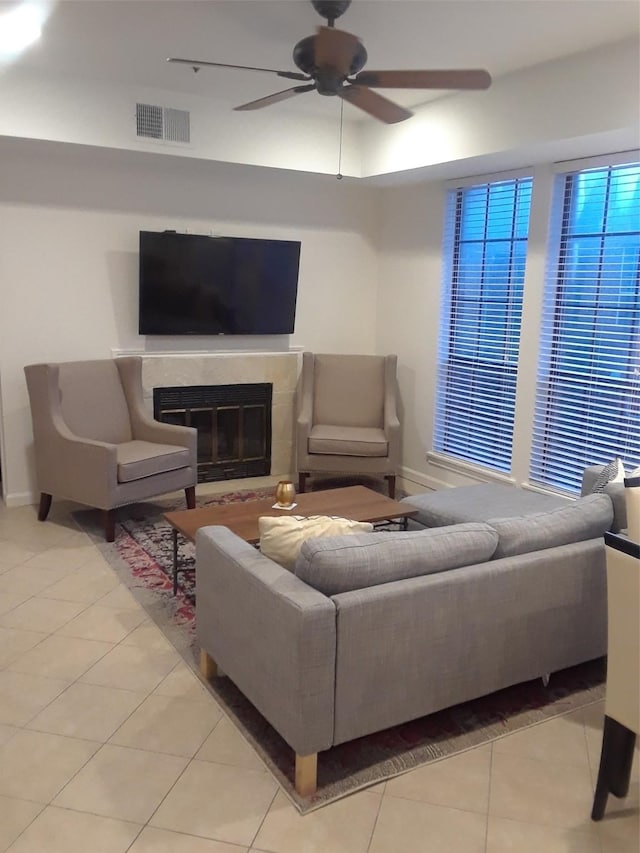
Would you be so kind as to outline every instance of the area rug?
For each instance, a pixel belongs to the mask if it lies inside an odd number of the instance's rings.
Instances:
[[[539,678],[327,750],[318,757],[318,793],[305,799],[294,792],[294,752],[227,678],[213,678],[206,686],[245,738],[251,743],[294,805],[303,815],[354,792],[416,768],[491,741],[556,716],[572,712],[604,698],[605,658],[554,673],[547,688]],[[86,509],[73,514],[78,524],[89,534],[114,570],[192,668],[198,673],[199,650],[195,641],[194,571],[181,573],[178,595],[173,597],[171,580],[172,552],[170,529],[163,518],[163,513],[183,506],[181,502],[155,501],[124,508],[118,512],[115,543],[105,544],[98,512]],[[257,499],[272,495],[273,489],[243,490],[198,499],[199,506]],[[188,543],[180,544],[182,560],[194,562],[194,547]]]

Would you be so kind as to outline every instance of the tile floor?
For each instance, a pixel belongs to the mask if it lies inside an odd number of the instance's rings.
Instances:
[[[276,853],[489,853],[637,853],[639,828],[639,763],[636,755],[630,792],[625,801],[610,798],[605,820],[595,825],[589,817],[600,749],[602,705],[544,723],[372,787],[302,818],[215,702],[69,516],[69,505],[55,503],[50,521],[38,523],[34,507],[0,508],[0,853],[233,853],[269,851]]]

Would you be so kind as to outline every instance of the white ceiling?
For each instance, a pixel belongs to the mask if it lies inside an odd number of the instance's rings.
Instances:
[[[324,23],[307,0],[64,0],[52,3],[42,39],[14,62],[15,69],[51,75],[70,75],[92,80],[163,89],[220,99],[233,106],[295,85],[268,73],[204,68],[196,75],[189,67],[165,63],[169,55],[296,71],[291,56],[293,45]],[[369,53],[367,69],[485,67],[495,78],[515,70],[640,34],[640,5],[634,0],[356,0],[336,25],[360,37]],[[311,92],[267,108],[320,115],[335,111],[333,100]],[[406,106],[414,106],[444,93],[386,90],[383,94]],[[18,5],[18,0],[0,0],[0,12]],[[351,119],[365,115],[346,104]]]

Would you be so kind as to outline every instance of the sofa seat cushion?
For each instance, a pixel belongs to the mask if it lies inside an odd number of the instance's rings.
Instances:
[[[388,443],[384,432],[381,428],[362,427],[336,426],[317,424],[311,430],[308,440],[308,453],[313,454],[323,454],[364,457],[386,457],[388,453]]]
[[[172,445],[159,444],[138,440],[117,444],[117,474],[118,482],[123,483],[142,479],[151,476],[190,466],[189,451],[185,448]]]
[[[515,516],[524,516],[568,505],[567,498],[546,495],[512,486],[491,483],[452,488],[410,496],[401,500],[417,508],[418,512],[413,519],[428,527],[432,527],[477,521],[487,521],[492,518]]]
[[[491,559],[498,542],[498,534],[486,524],[473,523],[435,529],[406,532],[381,532],[307,540],[303,545],[295,565],[295,574],[306,583],[328,596],[340,593],[484,562]]]
[[[275,517],[263,516],[258,519],[261,553],[288,570],[293,571],[300,550],[306,539],[313,537],[348,535],[373,531],[372,523],[356,521],[339,517],[321,516],[304,517],[298,516],[287,516]]]
[[[500,519],[492,519],[487,523],[499,534],[499,542],[494,555],[495,558],[512,556],[601,537],[609,530],[613,521],[613,508],[611,500],[608,495],[600,493],[580,498],[563,507],[525,517],[512,517]]]

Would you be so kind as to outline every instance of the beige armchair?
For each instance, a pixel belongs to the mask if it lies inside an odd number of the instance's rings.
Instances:
[[[197,433],[195,429],[160,423],[147,414],[143,401],[140,358],[128,357],[116,359],[28,365],[24,368],[30,401],[33,427],[37,477],[40,493],[39,520],[44,521],[49,512],[53,495],[105,510],[105,539],[110,542],[115,538],[115,508],[184,488],[188,507],[195,508],[195,487],[197,476]]]
[[[396,412],[396,378],[397,356],[318,354],[304,352],[298,397],[297,446],[298,489],[303,493],[307,476],[318,473],[337,473],[381,475],[387,478],[390,498],[395,496],[395,479],[400,457],[400,426]]]

